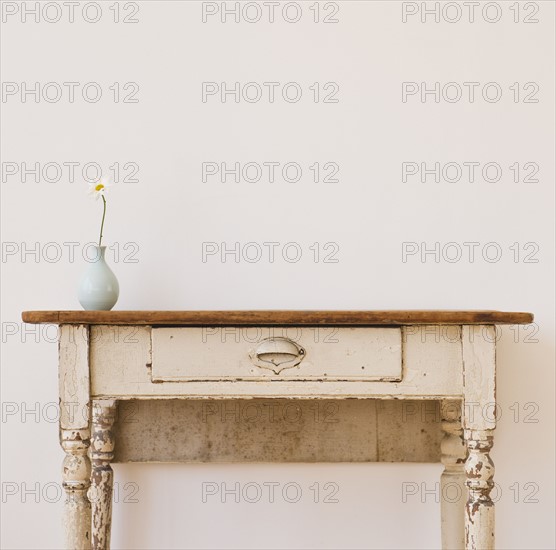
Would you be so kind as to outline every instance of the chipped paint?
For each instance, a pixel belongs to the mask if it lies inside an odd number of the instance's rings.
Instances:
[[[384,371],[374,373],[370,367],[361,370],[361,363],[357,361],[353,377],[344,379],[330,374],[338,363],[325,358],[313,378],[289,380],[274,375],[257,379],[224,369],[214,379],[206,378],[203,368],[197,378],[178,372],[182,380],[153,382],[153,374],[160,366],[152,355],[152,327],[91,326],[91,338],[75,338],[78,330],[88,331],[88,327],[64,325],[60,343],[60,390],[61,406],[75,399],[87,409],[92,394],[98,399],[93,402],[93,433],[90,442],[87,421],[64,418],[61,423],[61,440],[66,456],[63,467],[64,487],[67,495],[66,510],[67,548],[109,549],[110,537],[113,474],[111,464],[115,448],[112,427],[115,419],[116,399],[153,399],[165,401],[164,405],[170,407],[172,400],[185,399],[180,404],[192,405],[191,400],[210,399],[214,400],[271,398],[325,400],[377,400],[374,405],[395,403],[399,400],[463,399],[465,403],[491,404],[495,397],[495,344],[479,335],[485,329],[488,338],[494,326],[462,326],[458,343],[423,339],[426,326],[404,336],[401,354],[395,361],[396,381],[389,378]],[[464,512],[456,506],[442,506],[443,548],[460,548],[464,543],[466,550],[491,550],[494,546],[494,506],[490,494],[493,483],[494,467],[489,455],[495,422],[478,415],[472,417],[464,412],[465,440],[469,453],[464,461],[460,419],[442,417],[441,461],[444,465],[441,484],[466,481],[469,497]],[[434,438],[419,426],[413,433],[407,424],[390,432],[391,439],[397,438],[405,444],[423,444],[424,438],[431,444]],[[282,436],[290,439],[283,448],[284,456],[299,451],[304,441],[301,432],[295,433],[280,427]],[[114,338],[113,331],[133,330],[133,346],[123,346],[121,340]],[[202,458],[212,457],[219,452],[217,437],[208,441]],[[364,340],[352,340],[343,357],[356,357]],[[387,460],[388,446],[381,448],[377,445],[376,460]],[[92,469],[89,492],[92,508],[86,496],[91,465],[86,455],[90,444]],[[245,436],[254,439],[258,430],[252,425],[245,425]],[[324,350],[304,343],[312,357]],[[226,366],[230,363],[228,354],[220,350],[219,360]],[[385,348],[381,343],[373,352],[380,359]],[[364,331],[377,336],[382,329],[369,327]],[[386,414],[376,427],[389,426]],[[179,431],[169,432],[166,425],[165,433],[172,440]],[[461,518],[466,525],[462,542]],[[302,373],[312,367],[304,361]],[[176,329],[175,334],[183,334],[182,329]],[[306,454],[314,460],[315,452]]]
[[[116,408],[117,402],[113,400],[94,400],[92,408],[92,418],[91,459],[92,464],[91,485],[89,494],[92,504],[92,550],[108,550],[110,546],[113,480],[113,471],[110,463],[114,457],[115,440],[112,429],[116,416]]]

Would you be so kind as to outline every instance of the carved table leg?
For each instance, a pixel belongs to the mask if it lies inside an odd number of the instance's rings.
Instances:
[[[65,454],[62,471],[62,485],[66,495],[64,514],[65,548],[69,550],[91,550],[91,506],[87,496],[90,480],[91,465],[88,455],[90,441],[89,416],[90,386],[88,356],[89,328],[81,325],[62,325],[60,328],[59,353],[60,443]]]
[[[469,496],[466,507],[466,549],[488,550],[494,548],[494,504],[490,496],[490,492],[494,485],[494,465],[489,455],[493,443],[492,430],[465,430],[465,437],[469,453],[465,465],[465,469],[467,477],[466,483],[469,491]]]
[[[113,471],[110,463],[114,456],[114,439],[112,428],[116,413],[116,400],[94,400],[93,405],[93,427],[91,445],[91,455],[92,463],[91,486],[89,497],[92,503],[92,549],[97,550],[109,550],[110,544],[113,479]]]
[[[444,470],[441,476],[441,514],[442,550],[463,550],[465,529],[464,524],[465,515],[464,515],[466,496],[464,464],[466,455],[466,448],[463,439],[463,430],[461,422],[461,403],[456,401],[445,401],[441,403],[442,426],[444,436],[441,442],[441,461],[444,466]]]
[[[91,467],[89,458],[87,454],[89,447],[89,429],[70,430],[60,429],[60,442],[65,454],[62,471],[63,481],[62,485],[66,494],[64,517],[65,539],[65,549],[89,550],[91,542],[90,534],[91,530],[91,506],[87,496],[87,491],[89,487]]]
[[[489,454],[493,441],[493,431],[496,425],[495,404],[495,351],[496,333],[492,325],[476,325],[462,327],[464,405],[463,414],[464,436],[468,451],[468,456],[465,463],[466,481],[468,492],[465,517],[465,550],[492,550],[494,546],[494,505],[490,493],[493,486],[494,466]]]

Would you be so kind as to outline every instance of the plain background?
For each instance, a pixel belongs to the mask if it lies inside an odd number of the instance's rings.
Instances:
[[[58,82],[65,94],[58,102],[4,94],[2,101],[2,170],[21,169],[2,179],[2,547],[7,548],[60,548],[62,502],[57,487],[62,456],[57,440],[57,349],[54,329],[21,325],[22,309],[79,309],[75,287],[85,267],[84,246],[97,238],[102,204],[88,200],[81,169],[94,161],[114,180],[110,166],[138,165],[137,182],[118,183],[111,190],[105,233],[109,260],[122,286],[117,309],[496,309],[535,312],[535,327],[504,329],[499,342],[497,392],[501,414],[493,452],[499,489],[495,530],[499,549],[554,548],[554,3],[519,3],[519,23],[514,2],[497,2],[501,20],[488,23],[479,7],[472,24],[464,11],[459,23],[412,16],[402,23],[402,2],[339,2],[338,23],[314,23],[313,2],[300,2],[302,20],[289,24],[280,16],[271,24],[265,14],[258,23],[201,19],[202,3],[194,1],[136,2],[138,23],[114,23],[114,2],[101,2],[101,21],[86,23],[78,6],[74,22],[23,21],[20,13],[2,23],[2,80],[31,88],[36,83]],[[113,548],[431,548],[439,546],[439,505],[434,491],[441,465],[278,465],[114,466],[121,494],[114,508]],[[300,502],[223,503],[217,498],[202,503],[201,483],[272,482],[300,484],[304,492]],[[223,101],[216,95],[202,103],[202,82],[265,82],[298,83],[304,93],[300,101]],[[299,182],[202,179],[201,163],[297,162],[304,172]],[[459,182],[411,177],[402,182],[402,162],[434,163],[496,163],[502,168],[499,181],[462,177]],[[465,94],[455,102],[415,94],[402,101],[402,82],[458,84]],[[21,167],[36,164],[79,162],[73,183],[66,170],[58,179],[55,170],[23,182]],[[313,502],[311,484],[337,483],[339,503]],[[203,242],[242,246],[238,263],[233,255],[202,257]],[[310,86],[338,83],[338,103],[315,102]],[[337,182],[314,181],[310,165],[338,163]],[[111,86],[138,83],[137,103],[115,102]],[[96,104],[82,100],[81,91],[88,82],[97,82],[104,94]],[[402,502],[402,483],[416,483],[429,491]],[[503,91],[500,101],[485,101],[481,90],[490,81]],[[303,253],[298,261],[285,261],[281,252],[288,242]],[[525,181],[525,163],[538,164],[537,181]],[[469,102],[464,82],[480,82],[475,101]],[[402,260],[403,242],[417,243],[419,252]],[[274,263],[269,261],[263,242],[279,242]],[[69,102],[64,82],[79,82],[74,103]],[[479,242],[472,262],[464,242]],[[134,10],[120,2],[120,18]],[[132,502],[124,486],[139,488]],[[534,104],[523,101],[538,85]],[[419,253],[440,246],[440,256]],[[322,2],[320,17],[334,9]],[[514,163],[520,166],[519,182],[514,182]],[[252,261],[258,246],[264,251],[259,261]],[[75,258],[69,256],[69,242],[75,242]]]

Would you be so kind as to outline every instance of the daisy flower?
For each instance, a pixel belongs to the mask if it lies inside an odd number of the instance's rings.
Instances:
[[[98,182],[90,183],[88,192],[96,201],[101,197],[103,201],[103,212],[100,230],[99,242],[98,246],[100,247],[102,242],[104,222],[105,222],[106,208],[107,202],[105,196],[106,191],[110,186],[105,178],[101,178]]]
[[[111,187],[107,180],[102,178],[97,182],[89,183],[89,187],[88,194],[97,201],[102,195],[103,199],[106,191]]]

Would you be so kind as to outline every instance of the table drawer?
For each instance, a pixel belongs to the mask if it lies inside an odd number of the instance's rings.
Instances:
[[[365,327],[361,328],[341,327],[164,327],[152,329],[152,382],[244,381],[279,380],[301,381],[306,380],[339,381],[400,381],[402,377],[402,340],[400,328]]]

